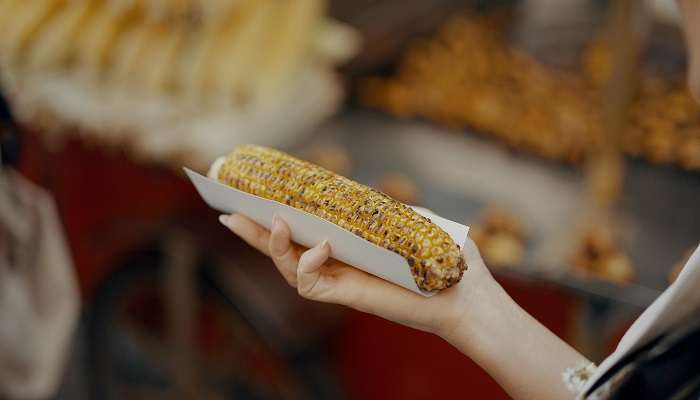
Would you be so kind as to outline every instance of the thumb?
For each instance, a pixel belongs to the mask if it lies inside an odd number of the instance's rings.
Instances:
[[[303,297],[309,298],[313,296],[315,289],[322,278],[321,271],[322,266],[328,259],[330,255],[330,246],[327,240],[325,240],[316,246],[304,252],[299,259],[297,271],[297,285],[298,293]]]

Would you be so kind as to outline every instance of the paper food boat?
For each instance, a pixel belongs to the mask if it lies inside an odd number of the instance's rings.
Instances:
[[[369,242],[334,224],[309,213],[278,202],[247,193],[228,186],[184,167],[186,173],[205,202],[211,207],[224,213],[239,213],[248,217],[257,223],[270,229],[273,215],[277,214],[289,225],[293,241],[307,247],[313,247],[327,238],[332,250],[331,257],[424,296],[430,296],[436,293],[422,290],[417,286],[411,273],[406,259],[395,253]],[[419,213],[429,218],[437,225],[450,235],[454,242],[464,248],[469,228],[463,225],[438,216],[425,209],[412,207]]]

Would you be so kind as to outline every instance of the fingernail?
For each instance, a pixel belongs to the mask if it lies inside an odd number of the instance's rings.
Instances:
[[[280,220],[279,214],[275,213],[272,218],[272,225],[273,227],[278,225]]]
[[[313,258],[320,257],[328,251],[328,242],[329,241],[325,240],[319,243],[308,251],[309,255]]]
[[[229,216],[225,214],[221,214],[219,217],[219,222],[225,226],[229,225],[228,224],[229,218]]]

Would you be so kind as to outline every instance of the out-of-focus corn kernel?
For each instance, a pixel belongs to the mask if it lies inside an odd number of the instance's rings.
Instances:
[[[405,204],[416,204],[418,193],[418,189],[411,179],[401,174],[395,173],[388,173],[381,177],[378,182],[377,187],[378,189],[391,197],[404,203]],[[428,237],[432,237],[429,234]]]

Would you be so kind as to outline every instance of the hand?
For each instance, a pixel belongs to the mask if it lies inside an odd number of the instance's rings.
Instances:
[[[332,250],[326,240],[308,251],[290,242],[291,234],[286,222],[274,217],[271,233],[242,215],[221,216],[221,222],[248,243],[270,257],[284,278],[305,298],[344,305],[415,328],[438,334],[480,365],[515,399],[560,399],[573,397],[561,380],[561,373],[567,368],[578,364],[584,357],[553,334],[518,306],[497,283],[486,268],[473,242],[468,239],[463,251],[468,268],[460,283],[429,298],[424,297],[345,264],[328,258]]]
[[[241,215],[235,214],[230,216],[223,215],[219,218],[223,224],[249,244],[270,257],[284,278],[303,297],[318,301],[340,304],[415,328],[441,335],[447,339],[460,326],[464,326],[463,321],[479,303],[484,304],[479,299],[498,286],[485,266],[474,244],[468,239],[464,249],[465,261],[468,267],[460,283],[429,298],[424,297],[336,260],[329,259],[331,248],[326,240],[308,250],[292,243],[289,227],[281,218],[274,216],[271,232]]]

